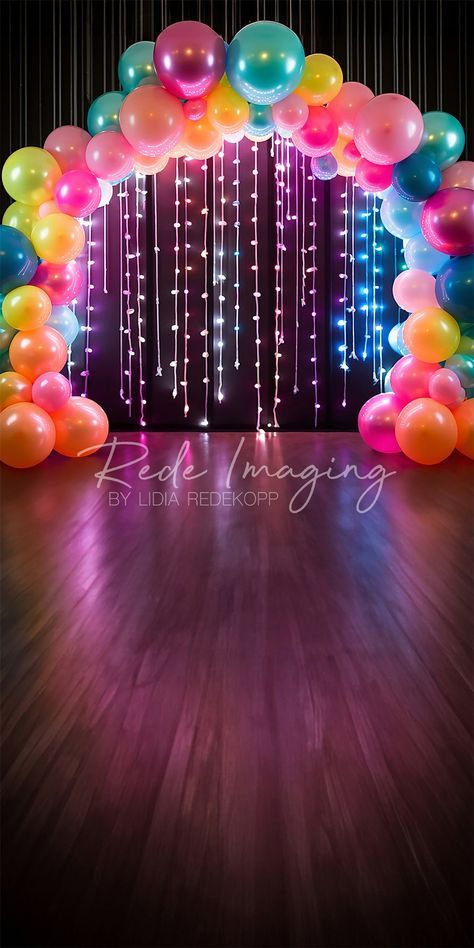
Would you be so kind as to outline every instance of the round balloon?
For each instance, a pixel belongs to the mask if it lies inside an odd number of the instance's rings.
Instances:
[[[156,79],[156,75],[153,62],[154,48],[155,44],[151,41],[140,41],[127,48],[120,58],[118,66],[118,74],[120,83],[126,93],[130,93],[138,86],[141,81],[149,79]]]
[[[51,416],[56,430],[55,449],[58,453],[68,457],[76,457],[90,455],[99,449],[106,441],[109,429],[107,416],[101,407],[91,399],[72,396],[65,405]]]
[[[198,121],[185,121],[183,134],[180,143],[183,149],[184,154],[192,158],[206,158],[218,153],[222,145],[222,137],[218,130],[212,126],[205,116],[204,118]]]
[[[60,168],[62,174],[74,169],[86,169],[86,148],[92,137],[82,128],[75,126],[68,125],[59,127],[50,133],[44,144],[44,149],[52,155],[55,159]]]
[[[87,170],[72,170],[63,175],[56,186],[55,193],[55,199],[59,211],[74,217],[84,217],[94,212],[99,206],[102,194],[97,177]]]
[[[390,93],[377,96],[369,100],[359,111],[354,125],[354,139],[362,156],[377,164],[393,164],[407,158],[419,145],[423,132],[423,121],[421,113],[415,104],[404,96],[394,93]]]
[[[44,410],[30,402],[12,404],[0,413],[0,459],[6,464],[15,468],[27,468],[37,465],[47,458],[53,449],[55,440],[55,429],[50,417]]]
[[[437,273],[449,259],[447,255],[442,253],[431,246],[421,232],[409,239],[404,247],[404,255],[407,266],[414,269],[423,270],[432,274]]]
[[[455,448],[458,434],[455,420],[451,411],[444,405],[429,398],[418,398],[406,405],[399,414],[396,425],[396,437],[399,445],[404,454],[417,463],[428,465],[439,463],[447,458]]]
[[[27,402],[31,401],[32,386],[30,381],[18,373],[10,371],[7,371],[0,374],[0,412],[14,404],[22,402]]]
[[[12,340],[16,334],[17,330],[13,329],[4,319],[0,313],[0,354],[3,356],[8,356],[8,351]],[[3,360],[0,366],[0,371],[4,371]]]
[[[2,295],[17,287],[30,282],[36,271],[38,263],[36,252],[30,240],[20,231],[13,227],[2,224],[0,228],[0,291]]]
[[[465,389],[471,389],[474,385],[474,358],[468,355],[460,354],[455,354],[446,361],[445,367],[453,371],[459,379],[461,384]]]
[[[343,81],[342,69],[335,59],[325,54],[316,53],[306,57],[303,74],[297,89],[298,94],[309,106],[320,106],[325,105],[336,98],[342,87]]]
[[[391,185],[392,177],[393,165],[382,165],[373,163],[364,158],[360,158],[357,162],[355,170],[355,178],[360,187],[365,191],[377,193],[385,190]]]
[[[335,98],[333,98],[328,107],[333,118],[342,134],[353,137],[354,133],[354,127],[356,118],[360,111],[374,96],[373,92],[365,85],[361,83],[352,81],[343,83],[340,90]]]
[[[259,21],[247,25],[237,33],[228,48],[226,70],[231,86],[245,99],[252,103],[270,105],[285,98],[296,89],[302,77],[305,67],[304,49],[299,39],[292,30],[280,23],[265,21]]]
[[[45,149],[33,147],[26,147],[13,152],[5,161],[2,171],[2,181],[6,191],[15,200],[24,204],[36,206],[53,197],[56,184],[61,176],[61,170],[55,158]]]
[[[370,398],[362,407],[359,413],[358,420],[359,433],[363,439],[371,448],[382,453],[400,453],[400,448],[395,437],[395,427],[398,416],[405,403],[392,393],[381,393]]]
[[[428,393],[430,397],[439,402],[450,407],[464,399],[465,394],[458,377],[452,370],[445,368],[440,368],[429,377]]]
[[[249,110],[249,118],[244,127],[245,132],[249,135],[260,136],[262,137],[272,133],[274,128],[274,124],[271,107],[265,105],[251,104]]]
[[[74,312],[65,305],[55,305],[52,309],[52,313],[46,324],[57,331],[64,339],[69,348],[77,337],[79,330],[79,325],[78,320]]]
[[[136,154],[135,157],[135,171],[145,175],[154,175],[164,170],[169,160],[167,156],[153,157]]]
[[[465,160],[459,161],[445,169],[442,175],[442,182],[439,189],[463,187],[474,191],[474,162]]]
[[[273,120],[278,129],[292,132],[300,128],[306,123],[309,113],[308,105],[301,96],[296,93],[292,93],[284,99],[276,103],[272,107],[272,112]]]
[[[441,183],[441,173],[437,164],[430,156],[422,153],[415,153],[395,165],[393,169],[393,187],[405,200],[421,202],[425,200],[437,191]]]
[[[128,176],[133,170],[135,153],[134,148],[121,132],[112,130],[102,132],[91,139],[86,150],[86,160],[88,168],[96,177],[115,183]]]
[[[411,313],[427,307],[438,307],[438,303],[435,292],[435,278],[430,274],[423,270],[407,269],[398,274],[394,281],[392,290],[394,298],[398,306]]]
[[[75,260],[63,265],[53,264],[43,261],[39,265],[30,283],[42,288],[49,296],[54,306],[70,303],[77,298],[80,292],[83,278],[80,265]]]
[[[32,386],[32,401],[46,412],[51,413],[57,411],[65,405],[71,396],[72,391],[70,381],[58,372],[47,372],[35,379]]]
[[[405,342],[412,354],[422,361],[429,362],[440,362],[450,358],[456,352],[460,338],[460,331],[457,322],[446,312],[438,308],[428,307],[414,313],[407,319],[403,334]]]
[[[183,131],[185,121],[182,104],[163,88],[156,86],[143,86],[136,89],[126,97],[120,112],[120,123],[123,134],[127,140],[139,154],[152,157],[163,156],[179,143]]]
[[[3,216],[2,223],[7,226],[14,228],[20,231],[28,238],[30,238],[32,228],[39,218],[39,213],[38,206],[23,204],[19,202],[15,202],[6,209]]]
[[[294,144],[304,154],[314,157],[320,157],[328,153],[336,143],[338,136],[338,129],[328,110],[320,106],[311,106],[309,110],[308,119],[303,127],[294,131],[292,136]]]
[[[409,238],[415,236],[420,230],[420,224],[422,213],[424,206],[422,203],[407,201],[400,196],[395,190],[391,190],[383,200],[380,210],[380,215],[382,222],[387,230],[394,236],[401,238]]]
[[[318,157],[311,157],[311,171],[314,177],[323,181],[332,179],[337,176],[338,166],[336,158],[331,153]]]
[[[203,98],[196,99],[191,99],[186,101],[183,105],[183,112],[186,119],[197,121],[206,116],[207,110],[207,101]],[[227,88],[231,88],[228,85]]]
[[[32,330],[40,328],[48,319],[51,314],[52,306],[49,296],[39,287],[32,285],[24,285],[11,290],[5,297],[2,304],[2,315],[8,324],[17,330]]]
[[[460,321],[474,323],[474,254],[461,257],[448,258],[439,271],[436,280],[436,295],[439,306]]]
[[[39,257],[49,263],[58,264],[67,264],[77,257],[83,249],[85,241],[85,236],[83,227],[75,218],[63,213],[52,214],[37,222],[32,231],[32,243]]]
[[[465,135],[462,125],[453,115],[440,111],[434,111],[423,114],[423,129],[419,152],[432,158],[442,171],[456,162],[464,149],[465,141]]]
[[[435,364],[423,362],[412,355],[406,355],[395,364],[391,371],[391,386],[395,394],[406,403],[416,398],[429,396],[429,385],[431,377],[435,374],[439,366]]]
[[[474,461],[474,400],[464,401],[464,402],[453,411],[454,418],[457,428],[457,433],[456,448],[459,452]]]
[[[120,131],[119,117],[120,109],[125,98],[125,93],[117,91],[112,91],[103,94],[95,99],[92,103],[88,111],[87,122],[88,129],[91,135],[99,134],[100,132],[112,130]]]
[[[14,370],[31,381],[48,371],[60,372],[67,360],[67,346],[62,336],[52,328],[48,326],[43,326],[39,329],[31,331],[21,331],[16,334],[10,345],[10,360]]]
[[[474,337],[466,335],[461,335],[460,342],[455,354],[460,354],[469,356],[474,357]],[[474,330],[474,325],[470,327],[471,331]]]
[[[207,101],[207,118],[214,127],[223,134],[231,134],[240,130],[249,121],[249,103],[229,86],[219,84],[209,95]]]
[[[338,165],[338,174],[345,177],[354,177],[357,164],[360,159],[360,155],[355,159],[350,157],[346,149],[351,140],[346,136],[339,134],[335,144],[331,149],[332,155],[336,158]]]
[[[444,253],[454,256],[462,256],[474,253],[474,192],[464,188],[453,188],[440,191],[426,201],[421,217],[421,230],[428,242],[436,249]]]
[[[225,72],[226,64],[226,53],[224,41],[211,27],[201,22],[185,20],[180,22],[173,23],[160,33],[156,41],[153,54],[156,73],[165,88],[176,98],[193,99],[205,96],[215,87]]]

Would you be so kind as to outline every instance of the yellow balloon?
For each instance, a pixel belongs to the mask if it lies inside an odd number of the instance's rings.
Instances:
[[[78,220],[63,213],[53,213],[38,221],[32,229],[31,240],[38,256],[49,263],[60,264],[67,264],[76,258],[84,247],[85,239],[84,229]]]
[[[5,161],[2,171],[2,180],[5,190],[14,200],[25,204],[37,206],[53,197],[56,184],[62,176],[61,170],[54,157],[42,148],[32,147],[26,147],[13,152]]]
[[[19,202],[15,202],[6,209],[2,221],[3,224],[17,229],[23,233],[26,237],[30,238],[31,234],[32,228],[39,218],[38,206],[28,205]]]
[[[467,355],[474,357],[474,339],[466,335],[461,336],[459,345],[456,351],[456,354],[460,354]]]
[[[332,155],[335,157],[338,163],[338,174],[345,177],[353,177],[355,174],[355,169],[357,162],[346,157],[343,153],[346,146],[351,140],[350,136],[345,136],[340,133],[335,145],[331,150]]]
[[[31,381],[16,372],[11,371],[7,371],[0,374],[0,412],[14,404],[21,402],[27,402],[31,401],[31,393],[32,385]]]
[[[303,75],[300,83],[295,91],[309,105],[324,105],[334,99],[339,92],[343,82],[343,75],[342,70],[336,60],[325,54],[316,53],[306,57]]]
[[[249,119],[249,103],[229,86],[220,84],[210,93],[207,99],[207,117],[211,125],[224,134],[231,134],[239,131]]]
[[[11,290],[4,298],[2,305],[2,311],[5,321],[16,330],[32,330],[40,328],[48,319],[52,312],[52,306],[51,299],[45,291],[33,285],[24,285]]]
[[[457,322],[450,314],[437,307],[429,307],[411,314],[406,321],[403,331],[403,340],[412,355],[424,362],[432,363],[444,361],[452,356],[457,350],[460,340],[460,330]]]

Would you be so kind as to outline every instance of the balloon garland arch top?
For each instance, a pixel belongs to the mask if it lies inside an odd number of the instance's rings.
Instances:
[[[314,178],[353,177],[361,190],[381,196],[381,222],[390,233],[404,240],[406,267],[395,279],[393,292],[396,303],[410,314],[402,325],[393,329],[389,341],[401,357],[385,379],[385,391],[367,400],[359,415],[359,433],[370,447],[382,453],[403,452],[416,463],[433,464],[445,459],[456,449],[474,459],[474,343],[474,162],[459,160],[464,148],[464,131],[456,118],[443,112],[421,113],[415,103],[401,94],[374,95],[366,85],[344,80],[340,65],[330,56],[316,52],[307,56],[296,33],[280,23],[261,21],[244,26],[227,47],[223,39],[203,22],[186,21],[169,25],[154,42],[137,42],[123,53],[118,68],[121,90],[103,93],[89,106],[86,131],[76,126],[62,126],[49,133],[43,147],[21,147],[6,160],[2,172],[3,185],[13,201],[3,216],[0,251],[1,267],[2,336],[11,368],[0,375],[1,460],[16,468],[40,464],[53,450],[72,458],[97,451],[108,436],[108,420],[102,408],[88,397],[73,397],[68,379],[62,373],[79,326],[70,305],[79,293],[83,274],[77,260],[86,242],[85,225],[90,214],[111,200],[113,185],[121,184],[133,173],[156,175],[172,156],[205,160],[220,153],[223,141],[237,142],[245,136],[257,144],[277,135],[282,144],[287,138],[309,160]]]

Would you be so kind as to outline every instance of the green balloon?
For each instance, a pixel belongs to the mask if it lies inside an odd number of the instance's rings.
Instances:
[[[127,49],[120,58],[118,66],[118,74],[121,85],[126,94],[133,91],[140,83],[143,79],[156,77],[153,61],[154,45],[153,41],[142,41],[134,44]]]
[[[120,129],[119,118],[119,114],[121,106],[125,98],[125,93],[117,91],[112,91],[103,94],[93,101],[88,111],[87,120],[88,131],[92,136],[104,131]]]
[[[474,359],[468,355],[460,354],[456,354],[445,362],[445,367],[451,369],[457,376],[461,384],[465,389],[469,389],[474,386]]]
[[[283,24],[264,20],[249,24],[241,29],[233,39],[227,50],[226,73],[231,86],[244,98],[253,104],[270,105],[281,100],[290,94],[298,86],[304,70],[305,62],[304,48],[295,33]]]
[[[422,139],[417,151],[430,157],[436,162],[442,171],[456,162],[462,153],[465,145],[465,134],[461,123],[451,114],[439,111],[434,111],[423,114],[424,129]]]

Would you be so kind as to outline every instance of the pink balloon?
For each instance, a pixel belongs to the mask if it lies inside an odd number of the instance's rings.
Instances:
[[[41,219],[53,213],[58,213],[60,209],[59,208],[55,200],[51,200],[43,203],[39,206],[38,213],[39,218]]]
[[[86,170],[73,170],[63,175],[56,186],[55,193],[56,202],[60,211],[75,217],[84,217],[94,212],[99,206],[102,195],[101,188],[96,176]]]
[[[190,99],[183,104],[184,117],[192,121],[198,121],[206,115],[207,109],[207,105],[206,100],[202,98],[192,100]]]
[[[456,163],[445,169],[442,174],[442,181],[439,190],[450,188],[464,188],[474,190],[474,162],[465,160]]]
[[[367,192],[381,192],[385,190],[391,185],[392,179],[393,165],[381,165],[373,163],[362,157],[356,166],[355,173],[355,177],[356,181],[363,190]]]
[[[44,149],[50,153],[56,160],[60,167],[63,174],[71,170],[79,169],[86,170],[87,168],[86,159],[85,155],[87,146],[91,138],[87,131],[76,126],[66,125],[53,130],[44,142]]]
[[[354,139],[363,157],[374,163],[386,165],[401,161],[414,152],[420,143],[423,133],[423,120],[421,112],[413,102],[404,96],[394,93],[375,96],[361,109],[356,118],[354,130]]]
[[[350,162],[358,162],[361,158],[359,150],[353,140],[352,140],[346,144],[343,149],[343,159]]]
[[[49,413],[53,412],[63,407],[71,396],[72,390],[69,380],[59,373],[55,372],[46,372],[35,380],[32,387],[32,398],[33,402],[44,410]]]
[[[450,407],[453,407],[464,399],[465,394],[460,381],[453,371],[447,368],[439,368],[431,377],[429,381],[429,396],[439,402]]]
[[[353,136],[356,117],[363,106],[374,97],[373,92],[365,85],[358,82],[344,82],[339,93],[328,105],[328,109],[343,135]]]
[[[290,95],[278,102],[272,105],[272,116],[277,128],[287,131],[296,131],[304,126],[308,118],[309,112],[309,108],[306,102],[296,93],[291,93]]]
[[[212,28],[203,23],[195,21],[184,21],[171,24],[159,34],[155,44],[154,55],[155,72],[165,88],[177,98],[192,99],[207,95],[217,84],[225,72],[226,52],[224,41]]]
[[[358,418],[358,426],[361,437],[371,448],[382,453],[400,453],[400,448],[395,437],[395,427],[398,416],[405,405],[404,401],[400,399],[393,393],[383,393],[372,397],[361,408]]]
[[[397,362],[392,368],[390,378],[390,383],[395,394],[406,403],[416,398],[424,397],[428,397],[430,380],[436,374],[439,367],[438,363],[427,363],[422,361],[411,355],[406,355]]]
[[[308,119],[302,128],[294,131],[292,136],[294,144],[304,154],[313,157],[319,157],[328,153],[336,142],[338,135],[338,129],[328,110],[321,106],[311,106],[309,110]]]
[[[39,264],[34,276],[30,282],[44,290],[48,295],[54,305],[66,305],[78,297],[83,282],[82,269],[76,260],[64,265],[48,263],[44,261]]]
[[[120,110],[120,125],[124,136],[137,152],[148,157],[159,157],[170,151],[178,144],[183,131],[185,122],[183,108],[180,102],[163,88],[156,86],[146,86],[137,88],[127,95]]]
[[[407,269],[398,274],[394,281],[392,290],[394,298],[398,306],[410,313],[426,308],[431,307],[439,308],[435,292],[436,280],[433,275],[422,270],[416,269]]]
[[[135,152],[133,147],[119,131],[109,130],[100,133],[92,138],[86,149],[86,159],[88,168],[94,175],[108,181],[116,182],[127,176],[133,169]],[[144,87],[145,89],[154,87]]]
[[[438,191],[427,200],[424,206],[421,217],[421,229],[424,236],[431,246],[437,250],[453,256],[463,256],[472,254],[474,250],[474,192],[466,188],[457,187]]]

